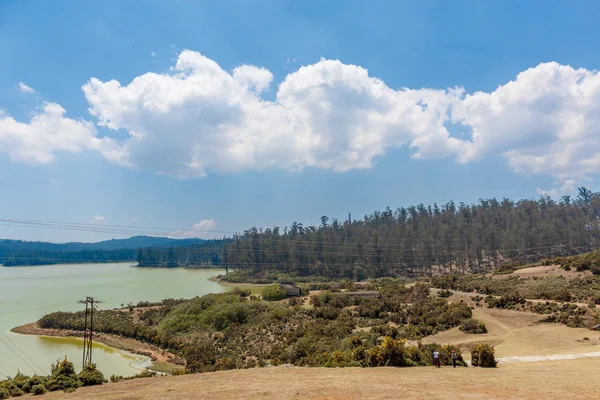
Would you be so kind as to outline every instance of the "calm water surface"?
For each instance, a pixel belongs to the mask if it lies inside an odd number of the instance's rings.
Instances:
[[[218,270],[197,270],[132,268],[130,263],[108,264],[75,264],[28,267],[0,267],[0,374],[15,376],[17,369],[26,374],[41,373],[36,365],[46,374],[50,372],[50,364],[65,355],[74,362],[77,369],[81,367],[83,341],[78,339],[21,335],[10,332],[13,327],[36,321],[45,314],[55,311],[73,311],[82,310],[84,306],[77,302],[89,295],[102,299],[101,309],[117,308],[123,303],[161,300],[167,298],[189,298],[206,294],[224,292],[226,288],[207,279],[225,271]],[[93,360],[106,377],[115,374],[126,376],[140,372],[134,368],[144,364],[144,358],[127,354],[98,344],[94,349]]]

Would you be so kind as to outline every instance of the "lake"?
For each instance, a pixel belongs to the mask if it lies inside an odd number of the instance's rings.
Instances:
[[[77,302],[90,295],[101,299],[100,309],[111,309],[130,302],[146,301],[157,301],[167,298],[190,298],[207,294],[225,292],[226,288],[207,279],[225,272],[217,269],[197,269],[193,270],[179,269],[139,268],[131,267],[131,263],[113,263],[109,264],[73,264],[27,267],[0,267],[0,381],[3,375],[14,376],[17,370],[29,375],[43,372],[49,375],[51,363],[66,356],[73,361],[77,370],[81,368],[83,340],[74,338],[42,337],[16,334],[9,331],[14,327],[37,321],[42,316],[54,311],[75,311],[84,309],[84,305]],[[138,373],[138,368],[149,362],[147,358],[129,354],[98,344],[93,348],[93,360],[107,378],[114,374],[128,376]]]

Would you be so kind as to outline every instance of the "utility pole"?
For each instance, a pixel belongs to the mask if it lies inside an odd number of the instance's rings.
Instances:
[[[83,358],[83,362],[82,369],[84,369],[87,365],[92,363],[92,354],[93,332],[93,322],[94,310],[98,306],[95,304],[101,303],[101,301],[89,296],[84,300],[78,302],[85,305],[85,314],[84,337]]]

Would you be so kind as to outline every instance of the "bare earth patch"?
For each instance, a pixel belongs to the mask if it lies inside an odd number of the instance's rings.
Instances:
[[[583,359],[579,360],[510,364],[493,369],[444,367],[438,370],[432,367],[400,368],[383,367],[379,368],[263,368],[190,375],[138,379],[95,387],[81,388],[72,394],[55,393],[40,397],[48,399],[67,399],[71,400],[96,399],[155,399],[174,400],[197,399],[294,399],[337,400],[358,399],[365,400],[406,398],[419,400],[466,399],[559,399],[568,398],[572,400],[597,398],[600,390],[600,380],[596,379],[600,368],[598,360]]]
[[[591,275],[591,271],[585,271],[579,272],[574,270],[568,271],[565,270],[559,266],[552,265],[550,266],[541,266],[531,267],[519,269],[509,274],[501,275],[495,275],[491,277],[494,279],[504,279],[507,277],[514,276],[523,278],[540,277],[562,276],[566,278],[574,278],[583,276],[587,275]]]

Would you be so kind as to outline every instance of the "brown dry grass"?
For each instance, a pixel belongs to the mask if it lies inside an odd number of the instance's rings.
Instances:
[[[473,317],[485,323],[488,334],[467,334],[456,328],[425,338],[422,342],[427,343],[435,342],[445,344],[454,344],[466,350],[476,343],[486,343],[496,346],[496,357],[532,356],[596,352],[600,351],[600,334],[584,328],[570,328],[565,325],[556,323],[544,323],[538,322],[545,316],[527,312],[476,307],[473,311]],[[468,295],[455,295],[451,296],[450,301],[466,301],[470,304],[472,303]],[[583,337],[587,337],[591,340],[584,341]]]
[[[567,271],[560,267],[555,265],[550,266],[539,266],[523,268],[517,270],[509,274],[497,275],[492,276],[493,279],[504,279],[507,277],[514,276],[524,278],[541,277],[562,276],[566,278],[574,278],[583,276],[587,275],[591,275],[591,271],[583,271],[579,272],[574,270]]]
[[[561,399],[567,397],[571,400],[599,398],[600,380],[596,379],[600,366],[597,359],[510,364],[495,369],[457,368],[444,367],[438,370],[431,367],[405,368],[347,368],[339,369],[317,368],[268,368],[220,372],[204,374],[140,379],[79,389],[73,394],[54,393],[41,397],[48,399],[82,400],[87,399],[155,399],[174,400],[197,399],[311,399],[316,400],[359,399],[364,400],[405,398],[410,399],[543,399]]]

